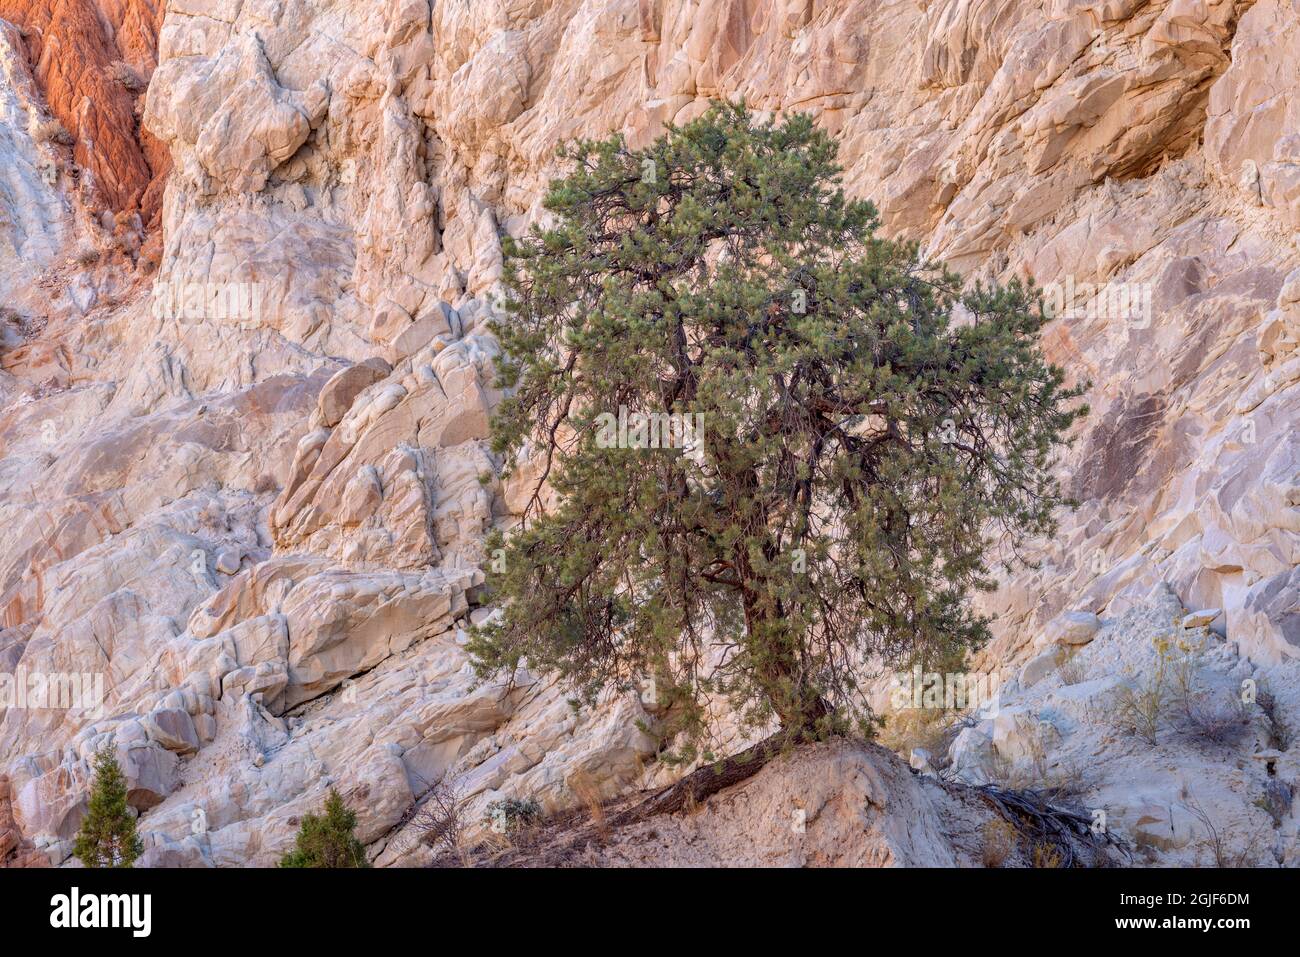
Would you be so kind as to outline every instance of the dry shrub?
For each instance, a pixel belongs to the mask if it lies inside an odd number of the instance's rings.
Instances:
[[[995,817],[984,824],[981,830],[982,842],[982,865],[987,868],[995,868],[1002,867],[1015,851],[1018,838],[1017,830],[1012,823],[1000,817]]]
[[[1186,736],[1200,743],[1221,747],[1236,745],[1249,732],[1249,718],[1239,700],[1230,696],[1217,696],[1206,693],[1198,693],[1182,700],[1181,729]]]
[[[28,131],[30,136],[39,144],[51,143],[66,146],[72,145],[74,141],[71,135],[57,118],[44,119],[34,116],[30,121]]]
[[[981,763],[985,776],[991,781],[1011,790],[1041,790],[1048,775],[1046,746],[1040,735],[1026,741],[1026,755],[1022,761],[1013,761],[995,748],[990,746]]]
[[[230,527],[229,515],[218,499],[210,498],[201,504],[197,517],[199,523],[203,528],[220,532],[228,531]]]
[[[1060,869],[1063,865],[1063,858],[1059,849],[1046,842],[1040,842],[1034,846],[1032,853],[1032,867],[1040,869]]]
[[[1028,743],[1028,753],[1022,762],[1013,762],[990,746],[981,764],[985,777],[990,781],[1009,790],[1039,792],[1053,800],[1076,800],[1091,790],[1094,782],[1072,761],[1059,761],[1049,764],[1045,745],[1041,737],[1037,737]]]
[[[1159,731],[1167,718],[1174,701],[1173,686],[1175,675],[1174,644],[1168,636],[1159,636],[1152,641],[1156,655],[1151,671],[1132,678],[1112,691],[1110,713],[1115,727],[1122,732],[1134,735],[1149,745],[1156,745]]]
[[[111,63],[108,69],[110,77],[120,84],[130,92],[137,95],[143,92],[147,87],[148,83],[141,73],[128,63],[122,60],[118,60]]]
[[[1257,844],[1262,829],[1258,829],[1248,837],[1240,851],[1234,854],[1230,852],[1226,836],[1215,823],[1209,814],[1189,792],[1183,791],[1183,805],[1201,825],[1205,832],[1205,836],[1199,839],[1195,846],[1198,852],[1209,852],[1217,868],[1239,868],[1257,866],[1259,858]]]
[[[1057,673],[1063,683],[1068,686],[1082,683],[1086,678],[1086,670],[1077,651],[1073,654],[1068,654],[1058,667]]]
[[[606,832],[606,820],[603,796],[598,784],[587,774],[580,772],[570,777],[569,784],[570,790],[581,804],[586,807],[593,827],[603,836]]]
[[[1069,761],[1060,761],[1050,767],[1041,769],[1037,787],[1054,800],[1078,800],[1093,789],[1095,781],[1074,763]]]
[[[1168,699],[1163,686],[1150,681],[1135,684],[1127,683],[1120,686],[1112,693],[1111,710],[1113,722],[1119,730],[1137,737],[1153,747],[1157,742],[1158,732],[1168,708]]]
[[[462,866],[469,866],[470,856],[467,838],[468,823],[464,811],[464,803],[454,783],[445,777],[431,788],[411,822],[411,827],[420,833],[422,842],[438,851],[449,855],[458,860]]]
[[[1225,692],[1216,694],[1201,687],[1198,678],[1201,660],[1205,649],[1205,638],[1181,640],[1177,646],[1179,652],[1168,669],[1171,701],[1176,712],[1176,725],[1182,734],[1198,743],[1223,747],[1237,744],[1249,730],[1249,718],[1244,703],[1235,695]]]

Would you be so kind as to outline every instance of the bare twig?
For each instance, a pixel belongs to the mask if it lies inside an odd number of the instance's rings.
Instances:
[[[468,866],[470,858],[466,840],[467,822],[464,813],[464,805],[456,785],[446,776],[431,788],[411,819],[410,826],[420,834],[423,843],[459,860],[462,866]]]

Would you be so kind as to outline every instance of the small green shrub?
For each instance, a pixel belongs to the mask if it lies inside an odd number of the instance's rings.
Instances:
[[[107,747],[96,754],[94,762],[95,776],[87,814],[73,847],[73,854],[88,868],[130,868],[143,851],[142,843],[136,832],[135,820],[127,804],[127,790],[125,778],[114,754]]]
[[[521,828],[530,826],[540,821],[542,816],[541,805],[534,799],[518,799],[510,798],[493,801],[487,806],[485,820],[496,832],[509,834],[517,831]]]
[[[303,818],[296,840],[296,848],[280,861],[279,866],[285,868],[366,868],[370,866],[365,855],[365,848],[355,836],[356,816],[344,803],[337,791],[331,788],[321,816],[309,814]]]

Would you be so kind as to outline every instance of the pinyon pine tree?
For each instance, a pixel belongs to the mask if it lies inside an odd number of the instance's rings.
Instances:
[[[1049,468],[1080,410],[1068,408],[1079,395],[1041,354],[1037,335],[1046,320],[1033,288],[974,285],[922,258],[916,245],[881,239],[873,205],[847,199],[839,186],[835,144],[804,115],[761,122],[742,105],[715,103],[703,116],[634,151],[617,138],[578,142],[560,151],[573,172],[552,184],[545,200],[552,222],[506,244],[509,317],[493,326],[504,350],[500,384],[509,391],[494,421],[494,443],[509,472],[527,460],[556,495],[552,506],[535,492],[518,529],[489,541],[489,590],[502,612],[470,640],[480,674],[509,672],[521,661],[565,674],[588,702],[606,687],[652,687],[672,731],[699,742],[706,695],[725,694],[756,726],[779,722],[788,740],[872,725],[860,688],[869,661],[953,660],[987,637],[987,622],[967,607],[971,590],[991,588],[993,561],[1011,562],[1025,538],[1051,534],[1062,493]],[[662,447],[664,415],[690,415],[689,449]]]
[[[296,840],[295,850],[283,857],[278,866],[286,868],[366,868],[370,866],[366,858],[364,846],[355,836],[356,816],[344,803],[337,791],[331,788],[326,800],[322,815],[307,814],[302,820]]]
[[[128,807],[125,778],[113,752],[107,748],[96,753],[93,765],[95,774],[88,809],[73,847],[73,854],[88,868],[118,867],[130,868],[143,851],[142,843],[137,834],[135,820]]]

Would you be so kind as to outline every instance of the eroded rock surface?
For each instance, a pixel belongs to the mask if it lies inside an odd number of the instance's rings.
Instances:
[[[1032,3],[724,0],[540,4],[496,8],[459,0],[110,3],[0,1],[0,54],[0,148],[9,190],[0,190],[0,298],[20,311],[0,349],[0,672],[102,675],[103,708],[7,708],[0,717],[0,755],[18,835],[64,863],[84,805],[92,751],[108,745],[120,753],[152,864],[271,864],[331,783],[361,812],[361,835],[380,864],[427,860],[406,829],[413,804],[444,774],[456,778],[475,816],[497,797],[535,797],[557,807],[672,776],[656,762],[653,706],[630,694],[575,716],[550,676],[475,684],[461,641],[478,608],[483,533],[522,507],[520,482],[504,486],[487,444],[496,343],[487,330],[502,271],[500,238],[533,222],[561,140],[621,131],[635,144],[702,112],[711,96],[745,96],[758,110],[809,110],[840,140],[847,188],[879,203],[888,233],[914,238],[970,275],[1123,288],[1128,307],[1103,294],[1047,328],[1050,354],[1090,388],[1091,414],[1061,467],[1081,505],[1035,553],[1042,566],[1009,578],[988,601],[997,634],[978,666],[1011,671],[1038,659],[1024,695],[1062,694],[1039,637],[1068,610],[1081,618],[1052,628],[1083,656],[1148,647],[1146,631],[1112,625],[1166,586],[1182,610],[1220,609],[1207,626],[1248,671],[1290,667],[1300,649],[1300,439],[1300,222],[1296,37],[1300,0]],[[855,862],[963,862],[946,836],[879,833]],[[1007,718],[988,735],[1021,758],[1028,719]],[[236,310],[170,308],[195,288],[205,302],[235,290]],[[31,137],[31,117],[61,119],[73,143]],[[1125,768],[1125,744],[1094,745],[1090,761]],[[1280,824],[1267,860],[1295,863],[1294,842]],[[1132,800],[1115,796],[1125,834],[1146,833]],[[124,219],[105,221],[80,169]],[[1279,694],[1280,719],[1300,726],[1300,704]],[[145,234],[156,201],[161,232],[151,252]],[[151,82],[142,98],[117,59]],[[1181,855],[1188,845],[1159,840],[1152,853]],[[1152,777],[1151,804],[1174,800]],[[1275,776],[1296,784],[1287,761],[1274,761]],[[927,787],[888,780],[868,791]],[[844,828],[877,826],[834,814]],[[1204,759],[1227,776],[1229,758]]]
[[[1088,642],[1062,644],[1049,629],[1041,638],[1042,651],[1001,687],[999,697],[965,721],[944,755],[942,776],[970,784],[988,783],[1059,790],[1129,842],[1136,861],[1181,866],[1271,866],[1295,861],[1300,849],[1297,821],[1291,810],[1300,770],[1292,746],[1294,717],[1300,709],[1300,663],[1290,660],[1271,665],[1252,659],[1238,642],[1221,638],[1208,628],[1219,609],[1188,610],[1168,586],[1161,584],[1125,611],[1105,618]]]
[[[0,18],[22,29],[26,50],[49,109],[70,138],[77,164],[90,175],[90,187],[112,213],[139,214],[146,225],[154,221],[160,208],[163,183],[171,162],[167,151],[140,127],[137,107],[157,63],[157,36],[164,10],[162,0],[3,0],[0,4]]]
[[[637,815],[638,796],[571,814],[560,826],[540,827],[540,833],[515,833],[497,849],[485,844],[470,862],[500,866],[667,867],[934,867],[1023,866],[1033,857],[1033,839],[1021,836],[993,804],[973,789],[940,783],[933,777],[915,775],[901,760],[879,746],[835,740],[780,755],[747,780],[714,794],[691,810],[669,814]],[[992,847],[1005,821],[1004,853],[995,853]],[[1105,855],[1080,844],[1075,853],[1091,855]],[[630,810],[632,821],[619,820]]]

